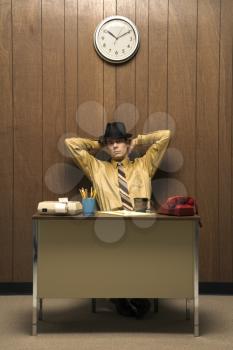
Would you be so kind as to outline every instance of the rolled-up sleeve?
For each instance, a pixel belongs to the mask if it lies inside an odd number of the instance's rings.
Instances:
[[[74,162],[81,168],[87,177],[91,180],[92,180],[93,176],[92,177],[93,173],[97,167],[99,161],[90,153],[95,150],[100,150],[101,146],[98,141],[84,138],[77,137],[75,138],[66,138],[65,140],[65,144],[68,149],[73,157]]]
[[[165,153],[170,141],[171,137],[171,131],[169,130],[159,130],[154,132],[142,135],[138,135],[137,138],[136,144],[139,145],[148,145],[149,147],[144,156],[141,157],[140,161],[142,162],[142,166],[146,168],[148,171],[150,177],[152,178],[154,175]]]

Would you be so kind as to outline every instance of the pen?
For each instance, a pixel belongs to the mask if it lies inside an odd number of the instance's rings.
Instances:
[[[91,187],[90,192],[90,196],[88,196],[88,189],[84,189],[83,186],[80,190],[79,188],[79,191],[81,195],[82,199],[91,198],[95,198],[96,196],[96,190]]]
[[[82,190],[80,188],[79,190],[82,198],[83,198]]]

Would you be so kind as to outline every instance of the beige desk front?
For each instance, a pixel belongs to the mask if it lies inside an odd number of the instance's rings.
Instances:
[[[38,302],[45,298],[146,298],[177,298],[194,299],[194,335],[199,336],[198,307],[198,256],[199,216],[180,218],[155,214],[149,217],[122,217],[96,213],[95,216],[85,217],[81,214],[77,216],[51,216],[33,215],[33,324],[32,331],[33,335],[37,335]]]

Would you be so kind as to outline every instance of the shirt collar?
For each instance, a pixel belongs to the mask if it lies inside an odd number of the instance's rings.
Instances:
[[[128,165],[130,161],[127,155],[121,162],[122,163],[124,167]],[[117,164],[119,161],[112,159],[111,158],[111,162],[115,169],[116,167],[117,169]]]

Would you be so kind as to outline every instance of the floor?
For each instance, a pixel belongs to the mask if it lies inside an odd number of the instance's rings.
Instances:
[[[163,350],[174,349],[184,349],[233,350],[233,296],[211,296],[203,295],[199,296],[200,310],[200,337],[193,337],[193,315],[191,302],[191,320],[186,320],[185,299],[159,299],[159,313],[149,312],[145,319],[139,320],[128,318],[117,314],[112,304],[104,299],[97,300],[97,314],[92,314],[91,309],[91,301],[87,299],[45,299],[43,307],[43,320],[39,321],[38,336],[31,336],[32,306],[32,296],[28,295],[19,296],[0,296],[0,349],[29,350],[39,349],[61,350],[75,349],[84,350],[103,350],[146,349],[150,350],[155,349]]]

